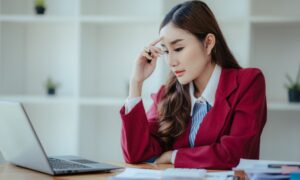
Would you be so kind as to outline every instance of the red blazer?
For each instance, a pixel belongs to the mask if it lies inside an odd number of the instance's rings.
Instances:
[[[178,149],[174,164],[175,167],[198,168],[229,169],[236,166],[239,162],[240,158],[259,159],[260,137],[267,118],[267,109],[264,76],[260,70],[253,68],[246,68],[244,69],[222,69],[220,78],[216,93],[214,105],[206,115],[201,124],[195,139],[195,147],[191,148],[189,144],[189,136],[191,124],[191,119],[185,132],[176,139],[172,149]],[[157,106],[164,92],[164,86],[158,92],[152,96],[154,103],[146,114],[142,102],[139,102],[126,116],[124,105],[120,112],[122,120],[122,141],[121,141],[124,159],[128,163],[139,163],[161,155],[164,151],[157,140],[152,134],[158,130],[157,111]]]

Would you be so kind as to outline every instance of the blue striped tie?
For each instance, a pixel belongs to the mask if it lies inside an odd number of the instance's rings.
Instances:
[[[201,123],[206,114],[209,110],[210,109],[210,105],[206,102],[196,102],[193,109],[192,122],[191,128],[189,136],[189,142],[191,147],[194,147],[195,141],[196,136],[199,129]]]

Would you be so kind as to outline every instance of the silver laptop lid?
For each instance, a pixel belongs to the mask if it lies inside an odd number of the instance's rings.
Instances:
[[[53,175],[54,174],[50,166],[46,155],[44,151],[28,117],[22,104],[18,102],[12,102],[0,101],[0,149],[6,161],[10,162],[17,165]]]

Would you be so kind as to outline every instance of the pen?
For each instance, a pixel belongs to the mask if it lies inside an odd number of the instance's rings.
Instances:
[[[148,59],[147,57],[147,63],[149,63],[150,64],[152,60],[153,59]],[[152,54],[150,50],[149,49],[148,55],[151,56],[151,54]]]
[[[283,166],[288,166],[299,167],[300,169],[300,164],[268,164],[268,168],[281,168]]]

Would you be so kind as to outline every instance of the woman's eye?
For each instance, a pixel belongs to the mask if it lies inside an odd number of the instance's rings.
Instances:
[[[182,47],[178,48],[175,48],[174,50],[175,52],[179,52],[184,48]],[[164,50],[165,55],[166,54],[169,54],[169,51],[168,50]]]
[[[182,47],[178,48],[176,48],[175,51],[178,52],[182,50],[184,48]]]

